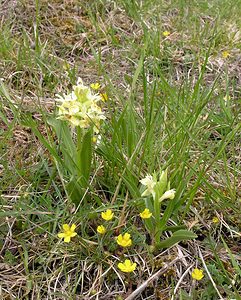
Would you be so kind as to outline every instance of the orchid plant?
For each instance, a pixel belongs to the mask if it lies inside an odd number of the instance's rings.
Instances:
[[[145,210],[139,215],[143,220],[144,224],[152,239],[152,249],[160,248],[164,248],[169,247],[182,240],[186,240],[196,238],[196,235],[191,232],[187,230],[180,229],[178,225],[176,228],[172,227],[173,235],[162,242],[161,238],[164,231],[168,230],[167,222],[171,215],[173,210],[173,206],[171,202],[166,207],[164,211],[162,203],[166,200],[174,201],[176,190],[170,188],[170,182],[167,177],[167,170],[160,172],[159,177],[155,171],[153,175],[148,174],[145,178],[141,179],[140,182],[142,184],[141,191],[141,197],[143,197],[145,202]]]
[[[94,89],[84,85],[83,81],[79,78],[76,85],[73,86],[73,89],[70,93],[62,95],[58,95],[57,103],[58,109],[57,118],[53,117],[49,118],[48,122],[54,130],[57,136],[59,144],[59,149],[63,158],[63,164],[69,175],[68,181],[66,186],[66,190],[69,197],[77,206],[79,204],[89,184],[92,158],[92,145],[97,141],[102,120],[106,119],[99,103],[102,101],[101,95],[96,92],[96,88]],[[57,166],[59,169],[59,164],[56,160]]]

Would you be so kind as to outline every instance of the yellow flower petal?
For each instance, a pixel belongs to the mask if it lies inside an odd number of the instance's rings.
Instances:
[[[72,224],[70,228],[71,231],[74,232],[76,228],[76,225],[74,224]]]
[[[71,237],[70,236],[66,236],[64,239],[64,242],[69,243],[71,239]]]
[[[129,233],[125,233],[123,237],[125,240],[129,240],[130,238],[130,234]]]
[[[70,226],[67,224],[63,224],[62,228],[63,228],[64,231],[66,231],[70,230]]]
[[[65,233],[58,233],[57,237],[58,236],[60,238],[64,238],[65,237]]]

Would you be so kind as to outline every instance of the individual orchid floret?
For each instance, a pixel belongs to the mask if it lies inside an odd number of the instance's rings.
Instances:
[[[176,191],[177,190],[173,189],[167,191],[160,197],[159,202],[161,202],[166,199],[174,199]]]
[[[141,185],[142,184],[146,187],[145,191],[140,195],[143,197],[147,197],[145,196],[153,195],[154,198],[155,193],[154,189],[155,187],[157,182],[156,181],[153,177],[153,176],[148,174],[146,177],[141,180],[140,181]]]

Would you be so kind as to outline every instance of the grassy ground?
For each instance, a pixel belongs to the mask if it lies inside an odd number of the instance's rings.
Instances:
[[[124,299],[131,296],[139,286],[162,268],[168,267],[152,281],[134,299],[241,299],[241,282],[240,161],[240,29],[239,10],[241,2],[228,0],[198,1],[177,0],[173,1],[156,0],[132,1],[128,0],[60,1],[9,0],[1,2],[0,11],[0,125],[0,206],[0,299]],[[80,76],[86,84],[100,82],[103,93],[107,93],[108,99],[103,105],[106,117],[101,130],[102,142],[95,150],[91,174],[91,183],[87,191],[86,199],[77,210],[65,193],[65,178],[56,167],[55,160],[43,140],[58,149],[56,137],[48,123],[49,116],[54,113],[56,94],[67,92],[76,81]],[[150,238],[138,216],[143,206],[139,180],[155,171],[167,169],[172,188],[177,189],[175,198],[164,203],[164,210],[172,200],[172,212],[167,225],[183,225],[197,235],[197,239],[181,242],[171,247],[150,251]],[[108,234],[101,240],[95,229],[101,222],[100,213],[110,207],[115,213],[112,234]],[[78,236],[67,245],[57,237],[63,223],[77,223]],[[116,246],[113,236],[124,231],[130,232],[133,239],[133,246],[124,252]],[[136,271],[128,275],[121,272],[116,266],[123,257],[130,258],[137,263]],[[190,276],[194,267],[204,270],[204,278],[197,282]],[[165,37],[164,31],[171,33]],[[168,230],[163,238],[170,234]]]

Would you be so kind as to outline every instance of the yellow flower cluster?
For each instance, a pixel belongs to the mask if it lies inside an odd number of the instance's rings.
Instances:
[[[105,119],[104,113],[102,112],[101,108],[97,103],[102,100],[101,96],[98,94],[94,94],[90,88],[90,87],[84,85],[82,80],[78,77],[77,85],[73,86],[73,91],[66,95],[62,96],[58,95],[58,101],[61,103],[58,107],[59,111],[58,112],[58,119],[65,120],[71,123],[72,126],[78,126],[82,128],[88,128],[93,125],[94,130],[95,134],[99,132],[100,122]],[[99,87],[95,83],[94,87],[95,89]]]
[[[111,209],[107,209],[107,210],[101,213],[102,220],[103,218],[105,221],[109,221],[113,219],[114,215],[114,214]],[[104,235],[106,232],[107,231],[105,226],[104,225],[100,225],[98,226],[97,227],[97,232],[102,235]]]
[[[123,235],[121,234],[118,235],[118,237],[116,237],[116,241],[118,245],[124,248],[130,247],[132,245],[132,241],[131,236],[129,233],[124,233]],[[129,259],[127,259],[123,262],[118,263],[118,268],[123,272],[128,273],[133,272],[136,268],[136,263],[132,263]],[[114,216],[114,214],[111,209],[107,209],[107,210],[101,213],[101,217],[103,220],[108,221],[112,220]],[[106,232],[107,231],[105,226],[103,225],[99,225],[96,230],[99,234],[104,235]]]
[[[57,234],[59,238],[64,238],[64,242],[68,243],[70,242],[72,237],[74,237],[78,234],[75,232],[76,226],[75,224],[70,225],[66,224],[62,225],[63,231]],[[132,241],[131,236],[129,233],[125,233],[122,235],[121,233],[116,239],[116,241],[118,245],[123,247],[124,248],[129,247],[132,245]],[[136,263],[132,263],[129,259],[127,259],[123,262],[118,263],[118,268],[123,272],[128,273],[133,272],[136,268]],[[101,216],[104,220],[109,221],[113,219],[114,215],[114,214],[111,209],[107,209],[106,211],[101,213]],[[106,233],[106,227],[103,225],[99,225],[97,228],[97,232],[102,235]],[[145,213],[150,213],[148,209],[147,210],[146,208]]]

